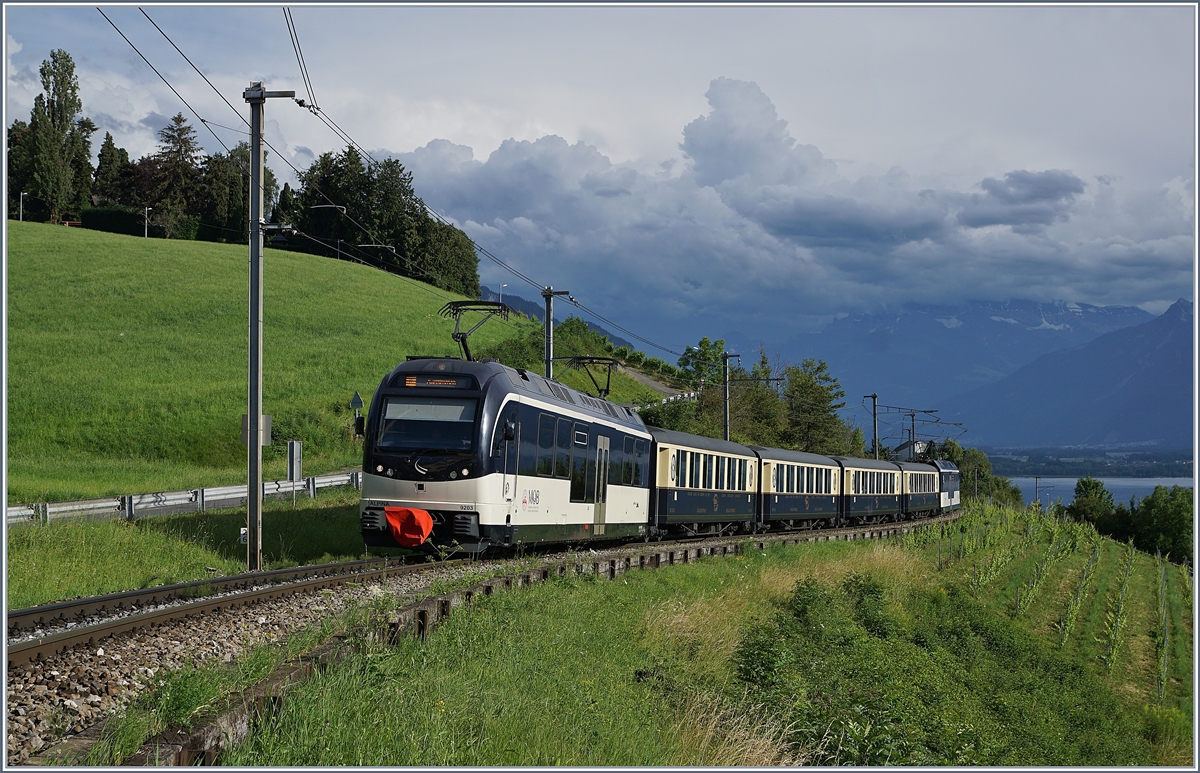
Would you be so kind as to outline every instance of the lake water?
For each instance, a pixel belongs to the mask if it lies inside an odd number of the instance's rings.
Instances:
[[[1160,485],[1169,488],[1176,485],[1191,488],[1195,485],[1192,478],[1098,478],[1112,495],[1115,503],[1127,504],[1133,495],[1140,499],[1151,494],[1156,486]],[[1064,504],[1069,504],[1073,501],[1075,488],[1078,478],[1054,477],[1038,477],[1037,482],[1038,497],[1045,507],[1061,498]],[[1011,481],[1020,488],[1026,505],[1035,500],[1035,479],[1031,477],[1012,477]],[[969,491],[970,482],[963,480],[963,491]]]

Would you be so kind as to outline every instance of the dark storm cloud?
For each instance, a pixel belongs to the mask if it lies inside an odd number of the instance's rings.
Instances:
[[[683,128],[684,165],[664,165],[653,175],[613,162],[593,145],[547,135],[533,141],[507,140],[484,160],[476,159],[471,148],[439,139],[396,157],[412,171],[420,194],[483,245],[541,281],[574,290],[587,303],[661,332],[661,341],[691,340],[687,331],[778,328],[781,311],[793,326],[839,312],[909,301],[940,302],[966,298],[1064,299],[1103,303],[1131,302],[1126,288],[1147,299],[1188,294],[1191,259],[1190,183],[1153,191],[1120,191],[1110,179],[1087,186],[1073,171],[1018,169],[979,181],[974,192],[957,190],[936,179],[913,179],[901,169],[848,180],[817,148],[797,143],[765,94],[755,84],[722,78],[713,82],[707,94],[711,110]],[[513,280],[486,260],[480,265],[484,283]]]
[[[1018,170],[1006,174],[1003,181],[988,177],[979,184],[986,193],[969,196],[957,216],[958,222],[969,227],[976,228],[993,225],[1007,225],[1016,227],[1049,225],[1055,222],[1067,220],[1077,195],[1084,193],[1084,183],[1072,173],[1060,170],[1037,172]]]
[[[789,183],[820,180],[836,173],[836,165],[811,145],[797,145],[787,130],[787,122],[779,119],[774,105],[755,83],[719,78],[713,81],[706,95],[712,109],[708,116],[700,116],[684,128],[684,140],[680,147],[692,162],[692,170],[698,184],[712,186],[746,175],[754,184]]]

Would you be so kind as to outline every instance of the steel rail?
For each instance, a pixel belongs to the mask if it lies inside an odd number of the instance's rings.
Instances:
[[[465,563],[470,559],[454,559],[435,563],[388,566],[380,569],[358,572],[344,572],[291,583],[280,583],[264,588],[190,602],[81,627],[44,637],[8,645],[8,666],[45,659],[80,644],[91,644],[111,636],[137,629],[218,610],[280,597],[296,593],[314,591],[350,582],[359,582]],[[258,574],[280,574],[280,572],[267,572]]]
[[[65,623],[86,618],[99,613],[115,613],[143,606],[160,604],[183,598],[196,598],[202,595],[212,595],[232,589],[251,587],[265,583],[286,582],[296,578],[318,574],[324,576],[357,572],[370,567],[395,563],[394,559],[377,558],[289,568],[203,579],[181,583],[75,599],[11,611],[7,615],[8,636],[14,636],[22,631],[42,626]]]

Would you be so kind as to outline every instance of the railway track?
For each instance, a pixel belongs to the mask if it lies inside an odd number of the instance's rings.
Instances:
[[[349,582],[370,582],[397,575],[419,572],[427,568],[428,564],[405,565],[393,559],[374,559],[251,573],[72,600],[9,612],[8,617],[8,666],[48,658],[78,645],[91,644],[110,636],[145,627],[235,606],[250,604],[291,594],[316,591]],[[20,634],[49,627],[65,628],[57,633],[19,640]],[[447,567],[463,563],[468,559],[455,559],[440,564]],[[87,623],[101,617],[101,622]]]

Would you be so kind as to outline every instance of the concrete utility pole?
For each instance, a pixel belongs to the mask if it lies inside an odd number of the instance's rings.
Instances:
[[[723,365],[723,437],[725,441],[730,441],[730,390],[729,367],[729,360],[736,358],[740,362],[740,355],[723,352],[721,356]]]
[[[26,194],[23,190],[20,194],[19,217],[19,221],[23,223],[23,200]]]
[[[542,291],[542,295],[545,300],[546,308],[545,331],[545,375],[546,379],[552,379],[553,343],[553,298],[557,295],[569,295],[569,291],[555,291],[552,286],[547,286]]]
[[[262,342],[263,270],[262,263],[263,241],[263,176],[264,164],[262,133],[264,106],[266,98],[294,98],[295,91],[265,91],[261,82],[252,82],[243,95],[251,110],[251,145],[249,225],[249,341],[248,410],[247,567],[249,571],[262,571],[262,450],[264,439],[262,411]]]
[[[154,208],[150,207],[144,207],[144,238],[148,238],[148,212]]]
[[[878,437],[877,399],[877,392],[863,397],[870,397],[873,402],[872,408],[873,422],[873,451],[875,460],[879,460]]]

